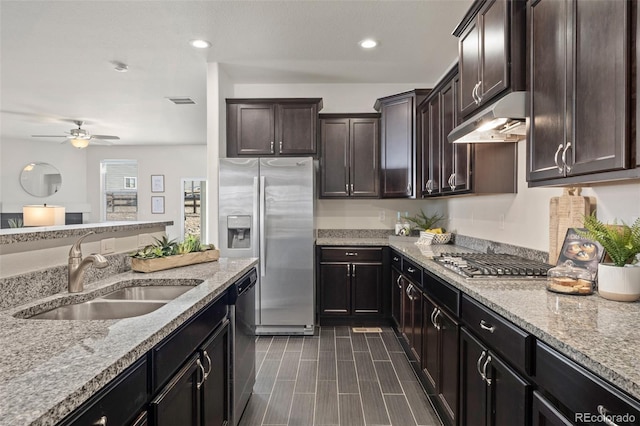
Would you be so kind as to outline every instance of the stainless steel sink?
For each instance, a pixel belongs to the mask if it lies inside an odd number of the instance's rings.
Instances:
[[[76,304],[65,305],[31,316],[30,319],[74,320],[100,320],[128,318],[143,315],[152,312],[166,304],[166,302],[107,300],[102,300],[98,299]]]
[[[193,288],[193,286],[179,285],[152,285],[150,286],[140,286],[128,287],[120,289],[102,296],[103,299],[130,300],[149,300],[168,301],[172,300]]]

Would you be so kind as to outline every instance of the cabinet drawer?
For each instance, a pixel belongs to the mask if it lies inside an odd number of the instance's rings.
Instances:
[[[373,261],[382,261],[382,248],[365,248],[343,247],[338,248],[321,248],[321,261],[341,261],[350,262]]]
[[[104,417],[107,424],[122,425],[130,423],[137,414],[142,410],[148,399],[148,365],[146,356],[139,360],[122,373],[112,382],[106,385],[104,389],[93,397],[73,414],[60,424],[60,426],[82,426],[99,424],[100,420]]]
[[[460,291],[445,282],[444,282],[425,271],[423,278],[423,283],[424,291],[439,304],[447,309],[452,314],[456,317],[459,317],[460,299]]]
[[[402,262],[402,271],[405,276],[410,279],[416,284],[422,287],[422,272],[423,274],[422,268],[418,266],[414,263],[404,258]]]
[[[189,321],[176,330],[152,350],[153,364],[153,388],[154,392],[165,383],[182,364],[202,343],[205,339],[227,315],[227,298],[225,294],[206,307]]]
[[[461,303],[461,317],[466,324],[492,349],[499,353],[510,363],[522,371],[528,373],[531,371],[531,357],[533,350],[533,346],[534,338],[528,333],[520,329],[489,309],[483,306],[464,294]]]
[[[402,270],[402,256],[396,252],[392,250],[391,257],[391,265],[400,271]]]
[[[640,402],[634,400],[613,386],[594,374],[565,357],[543,343],[537,342],[536,348],[535,379],[539,386],[554,397],[564,407],[569,410],[568,417],[578,423],[592,423],[583,418],[581,420],[578,416],[589,415],[595,417],[603,413],[621,417],[612,419],[616,425],[627,425],[636,424],[640,417]]]

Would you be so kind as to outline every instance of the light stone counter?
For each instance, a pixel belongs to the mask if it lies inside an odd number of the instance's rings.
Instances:
[[[445,245],[417,246],[414,241],[390,238],[387,245],[493,310],[563,354],[640,400],[640,303],[613,302],[602,298],[597,295],[585,296],[562,295],[546,291],[544,280],[475,279],[469,280],[451,271],[432,260],[433,256],[438,256],[443,252],[469,252],[474,250],[450,244]],[[344,245],[357,245],[352,238],[344,238]],[[327,245],[340,245],[338,239],[331,239]],[[317,245],[325,245],[323,239],[318,239]],[[373,245],[384,245],[377,241]]]
[[[198,311],[214,299],[257,263],[257,259],[222,259],[218,261],[146,274],[127,272],[109,277],[86,286],[84,292],[73,295],[62,293],[0,312],[0,426],[26,425],[54,425],[86,400]],[[133,279],[204,280],[200,284],[152,313],[138,317],[116,320],[80,321],[17,319],[14,314],[25,311],[47,301],[52,307],[59,304],[58,299],[71,297],[78,301],[90,298],[93,293],[102,294],[122,286],[119,282]]]

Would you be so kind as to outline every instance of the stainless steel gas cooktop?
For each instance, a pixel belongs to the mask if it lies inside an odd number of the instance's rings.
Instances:
[[[547,271],[553,266],[545,263],[531,260],[512,255],[504,254],[470,253],[444,253],[439,256],[434,257],[434,260],[440,263],[444,266],[468,278],[546,278]]]

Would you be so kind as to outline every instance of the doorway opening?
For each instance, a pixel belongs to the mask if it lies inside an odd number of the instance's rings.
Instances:
[[[181,221],[183,225],[181,231],[181,238],[183,241],[186,236],[191,235],[197,236],[204,243],[206,232],[205,226],[206,210],[206,180],[202,178],[184,178],[181,181],[182,197]]]
[[[137,160],[102,160],[100,164],[101,178],[101,221],[137,221],[138,203],[138,188],[137,184],[138,174]]]

